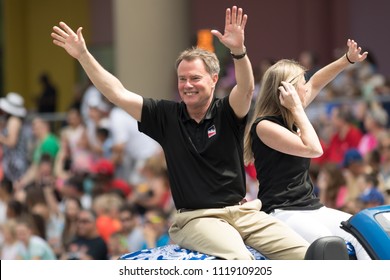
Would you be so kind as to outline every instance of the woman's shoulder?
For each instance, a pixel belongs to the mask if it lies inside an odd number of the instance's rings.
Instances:
[[[254,124],[256,124],[256,125],[260,122],[264,120],[266,120],[283,125],[284,125],[284,122],[282,116],[278,115],[279,116],[273,116],[269,115],[271,116],[260,116],[255,119]]]

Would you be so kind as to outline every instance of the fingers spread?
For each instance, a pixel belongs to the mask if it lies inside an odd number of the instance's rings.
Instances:
[[[237,23],[237,7],[235,6],[232,7],[231,23],[234,25],[238,24]]]
[[[54,38],[53,43],[56,45],[62,47],[64,46],[64,42],[59,41],[55,39]]]
[[[229,8],[226,10],[225,25],[225,26],[229,25],[231,22],[231,12]]]
[[[72,29],[66,24],[64,22],[60,22],[60,27],[68,34],[66,35],[72,36],[76,35]]]
[[[224,36],[217,30],[211,30],[211,33],[219,39],[220,39]]]
[[[237,25],[241,26],[242,24],[243,12],[242,8],[240,8],[238,9],[237,20]]]
[[[70,36],[65,32],[65,31],[60,28],[56,26],[54,26],[53,29],[56,33],[57,34],[65,39]]]
[[[60,42],[65,42],[66,39],[63,37],[54,32],[52,32],[51,35],[52,38]]]
[[[245,24],[246,26],[248,16],[245,14],[242,19],[241,26],[242,29],[245,29]]]

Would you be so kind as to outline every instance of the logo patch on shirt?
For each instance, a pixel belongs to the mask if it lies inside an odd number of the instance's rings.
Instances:
[[[214,136],[215,134],[216,136],[216,130],[215,125],[212,125],[212,126],[208,128],[208,138],[210,138]]]

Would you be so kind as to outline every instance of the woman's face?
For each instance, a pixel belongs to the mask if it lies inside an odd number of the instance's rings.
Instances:
[[[77,215],[80,211],[81,210],[78,204],[75,200],[70,199],[66,201],[66,209],[65,207],[66,214],[69,218],[74,219],[72,218],[76,219]]]
[[[28,244],[30,238],[32,234],[31,229],[26,225],[21,223],[16,226],[16,235],[19,241],[23,242],[24,244]]]
[[[298,78],[298,81],[295,86],[298,94],[302,103],[302,104],[305,108],[307,104],[307,95],[308,89],[306,85],[306,81],[304,77],[304,75],[303,75]]]

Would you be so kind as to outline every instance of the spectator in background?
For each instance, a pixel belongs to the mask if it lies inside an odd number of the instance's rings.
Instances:
[[[159,153],[149,158],[145,163],[141,171],[142,177],[145,179],[135,187],[135,192],[132,198],[132,200],[138,208],[141,214],[145,212],[147,209],[154,208],[160,208],[167,214],[171,214],[175,209],[172,199],[166,163],[165,158],[163,153]]]
[[[365,170],[366,173],[373,173],[378,174],[380,173],[381,163],[381,156],[380,152],[378,148],[376,148],[370,151],[364,156]]]
[[[143,230],[145,239],[145,243],[143,244],[142,249],[153,248],[168,245],[170,242],[170,238],[168,232],[169,225],[167,218],[161,209],[156,208],[154,209],[149,209],[144,215],[144,226]]]
[[[98,144],[101,148],[101,156],[104,158],[111,159],[113,156],[112,150],[113,146],[113,141],[111,135],[110,123],[109,119],[105,118],[101,120],[100,120],[96,128],[96,135],[98,142]]]
[[[115,177],[115,167],[112,161],[102,158],[97,160],[92,167],[90,175],[92,180],[93,187],[92,188],[92,196],[95,197],[104,193],[113,192],[118,194],[125,199],[131,194],[132,190],[132,186],[127,183],[127,182],[120,178]]]
[[[47,73],[42,73],[39,78],[39,81],[42,87],[42,89],[37,98],[37,112],[40,113],[53,113],[57,111],[57,90]]]
[[[18,252],[18,258],[25,260],[53,260],[57,259],[52,249],[46,240],[34,234],[35,230],[33,224],[28,218],[22,218],[17,220],[16,230],[16,234],[19,241],[24,245],[22,249]]]
[[[4,178],[4,179],[0,181],[0,225],[2,225],[7,219],[7,208],[8,202],[12,200],[13,198],[13,185],[11,181],[6,178]]]
[[[102,157],[103,153],[103,149],[102,144],[99,139],[97,135],[97,129],[102,122],[102,121],[107,120],[110,109],[110,105],[105,100],[105,98],[99,98],[95,97],[95,98],[89,100],[89,111],[88,109],[89,116],[89,120],[87,123],[87,135],[90,149],[92,152],[94,160]]]
[[[326,163],[320,167],[318,176],[317,181],[317,186],[319,190],[318,196],[320,199],[321,203],[330,208],[342,210],[344,206],[347,193],[346,182],[341,168],[337,164],[331,163]]]
[[[380,163],[379,172],[378,174],[380,183],[379,188],[385,195],[385,197],[386,203],[390,203],[390,131],[389,129],[386,133],[381,136],[378,140],[378,151],[380,154]]]
[[[25,204],[22,202],[13,198],[14,199],[9,200],[7,204],[6,218],[9,219],[16,219],[25,215],[28,214],[28,210]]]
[[[99,235],[96,226],[96,217],[93,211],[84,209],[79,212],[77,219],[77,225],[76,234],[73,239],[66,248],[66,252],[61,256],[61,259],[78,260],[106,260],[108,257],[108,250],[107,246],[105,242]]]
[[[124,238],[120,232],[119,231],[111,234],[108,240],[108,258],[111,260],[118,260],[119,258],[120,257],[128,252],[126,245],[126,242]]]
[[[36,172],[36,175],[32,184],[39,187],[51,186],[51,187],[55,185],[56,180],[54,172],[54,163],[53,159],[51,155],[44,153],[41,157],[38,164]]]
[[[316,72],[320,69],[318,55],[314,51],[306,50],[302,51],[299,55],[298,62],[303,66],[306,71],[305,72],[305,79],[308,81],[313,75]]]
[[[91,120],[89,112],[89,107],[91,102],[100,103],[100,102],[103,98],[102,94],[98,91],[91,81],[88,78],[88,83],[87,87],[82,95],[80,108],[81,114],[84,124],[88,127]]]
[[[45,223],[45,238],[53,250],[55,254],[59,256],[62,250],[62,233],[64,228],[65,220],[64,215],[62,211],[60,211],[58,197],[55,188],[54,183],[40,186],[31,187],[27,189],[28,194],[32,192],[36,192],[42,199],[33,202],[30,206],[30,210],[32,214],[40,215],[43,219]],[[28,201],[28,196],[26,198]]]
[[[369,208],[379,206],[384,204],[385,202],[385,197],[383,193],[379,190],[378,189],[379,180],[376,174],[365,174],[364,179],[364,184],[365,182],[364,188],[362,192],[358,197],[358,204],[359,206],[356,212],[357,212],[366,208]]]
[[[67,248],[70,243],[73,239],[77,232],[77,218],[81,210],[83,209],[80,201],[76,198],[68,197],[64,202],[64,208],[65,206],[64,212],[63,210],[65,220],[64,227],[62,232],[61,241],[63,245],[62,249]]]
[[[3,223],[2,223],[0,228],[2,235],[3,240],[0,243],[0,260],[14,260],[18,259],[19,255],[19,252],[24,249],[21,247],[23,246],[20,241],[18,241],[16,233],[16,222],[14,219],[10,219]]]
[[[114,193],[105,193],[97,196],[94,200],[93,205],[93,209],[96,214],[96,226],[98,234],[102,237],[104,241],[108,244],[109,239],[112,234],[121,230],[121,224],[119,218],[119,211],[120,207],[124,204],[124,200],[118,195]]]
[[[0,109],[1,115],[4,115],[6,120],[5,126],[0,136],[0,142],[3,152],[1,162],[4,175],[9,181],[16,182],[24,175],[28,168],[28,142],[24,124],[24,118],[26,117],[27,111],[24,107],[24,101],[23,97],[16,93],[10,92],[4,98],[0,98]]]
[[[90,174],[93,164],[89,160],[85,160],[86,158],[81,157],[81,159],[76,156],[75,158],[71,158],[68,145],[62,142],[61,147],[56,157],[54,165],[54,172],[56,179],[56,187],[64,200],[68,197],[74,197],[79,198],[84,208],[90,208],[92,203],[92,199],[90,191],[86,186],[84,189],[84,185],[87,185],[87,182],[92,182]],[[72,162],[77,163],[73,165]]]
[[[343,210],[349,213],[354,214],[357,212],[356,203],[357,199],[361,192],[363,188],[363,177],[366,170],[366,166],[363,158],[359,151],[355,148],[346,150],[341,166],[344,177],[346,181],[347,190]]]
[[[81,114],[79,108],[73,107],[68,111],[66,116],[67,124],[62,128],[60,132],[61,144],[61,153],[69,153],[65,156],[70,160],[70,164],[69,168],[72,170],[78,170],[78,172],[87,171],[89,170],[92,163],[92,156],[87,135],[87,129],[83,122]]]
[[[145,134],[138,131],[137,119],[135,119],[122,109],[118,107],[113,107],[110,112],[109,117],[109,123],[112,140],[112,160],[116,167],[115,176],[124,180],[132,185],[135,185],[142,182],[142,178],[140,171],[146,160],[161,151],[161,146],[154,140]]]
[[[326,146],[323,154],[320,158],[320,162],[324,162],[341,163],[347,150],[351,148],[357,148],[363,135],[361,131],[356,126],[353,121],[354,119],[352,114],[348,108],[340,106],[334,106],[331,112],[331,123],[333,130],[332,135],[329,142]]]
[[[378,143],[378,139],[381,135],[385,133],[387,129],[388,119],[388,114],[379,104],[373,103],[372,107],[365,114],[363,123],[365,132],[362,137],[357,148],[362,156],[365,157],[368,153],[377,148]]]
[[[33,161],[26,172],[18,183],[16,188],[20,189],[26,186],[32,182],[36,176],[38,167],[41,160],[42,155],[48,154],[54,161],[60,148],[60,142],[58,138],[51,130],[49,123],[45,120],[39,117],[35,117],[32,122],[33,134],[35,138],[35,144],[33,152]]]
[[[49,154],[43,154],[35,169],[33,174],[31,174],[31,181],[26,185],[22,188],[15,189],[14,195],[20,198],[21,201],[24,201],[23,197],[26,197],[27,192],[30,188],[33,189],[40,189],[47,186],[55,186],[55,178],[53,170],[53,160]]]
[[[76,174],[70,176],[66,179],[61,187],[59,192],[60,192],[62,200],[60,204],[61,204],[62,209],[64,209],[67,202],[67,199],[77,199],[81,204],[82,208],[87,209],[91,208],[92,204],[92,199],[90,195],[84,191],[84,180],[86,180],[86,175],[82,175]]]
[[[146,242],[143,234],[143,230],[140,223],[140,218],[139,214],[133,205],[126,203],[120,208],[119,217],[121,224],[121,232],[126,242],[128,252],[133,252],[141,250],[144,243]]]

